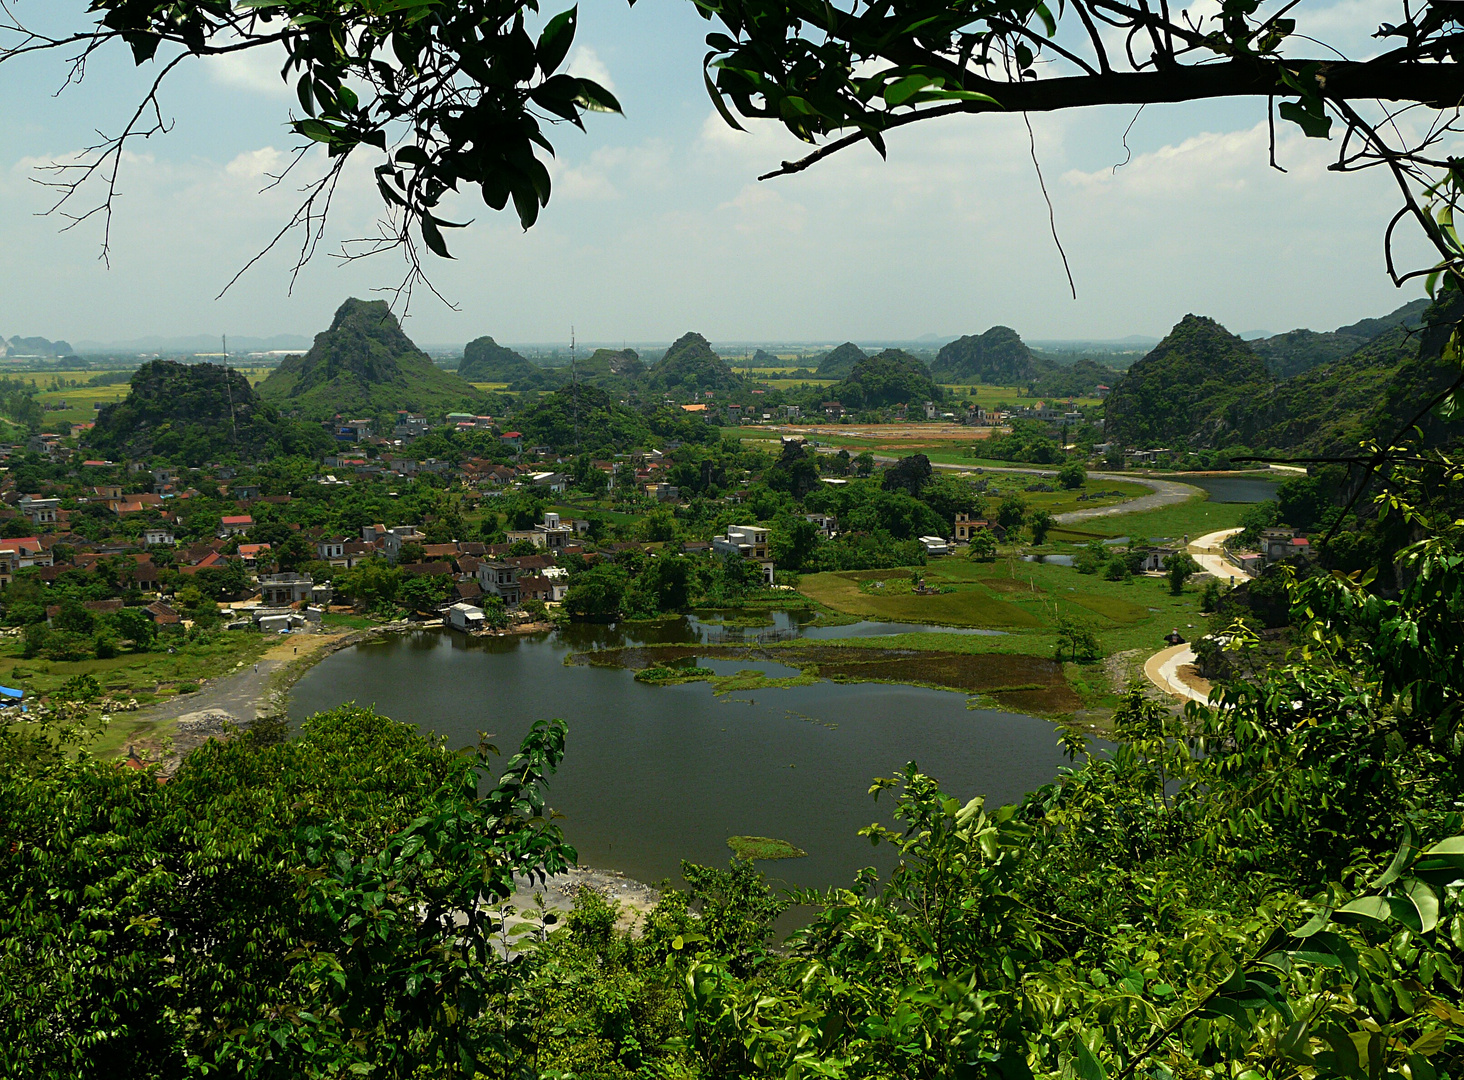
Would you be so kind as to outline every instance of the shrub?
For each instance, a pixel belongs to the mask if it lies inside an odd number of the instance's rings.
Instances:
[[[190,682],[179,683],[176,689],[177,694],[189,694],[197,692],[199,688],[197,684]]]
[[[1086,471],[1081,463],[1077,461],[1070,461],[1057,471],[1057,480],[1062,487],[1070,490],[1080,488],[1086,483],[1087,476]]]

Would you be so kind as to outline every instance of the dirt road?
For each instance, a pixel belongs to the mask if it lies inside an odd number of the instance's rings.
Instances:
[[[159,735],[166,734],[170,722],[187,713],[209,710],[222,711],[250,724],[260,715],[277,712],[282,704],[287,685],[281,685],[281,675],[291,664],[298,664],[302,670],[353,634],[349,632],[317,634],[293,634],[285,636],[253,665],[242,665],[233,673],[206,681],[197,692],[176,696],[165,702],[130,715],[127,720],[140,726],[152,725]]]

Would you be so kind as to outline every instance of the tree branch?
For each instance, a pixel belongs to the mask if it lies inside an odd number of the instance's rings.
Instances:
[[[1259,59],[1182,67],[1163,71],[1113,72],[1012,83],[967,74],[963,88],[990,95],[997,102],[959,101],[909,112],[880,114],[877,126],[843,136],[794,161],[784,161],[779,169],[760,176],[759,180],[800,172],[830,155],[884,131],[936,117],[961,113],[1014,112],[1042,112],[1106,104],[1146,105],[1226,97],[1271,96],[1277,93],[1284,62]],[[1464,69],[1454,63],[1379,67],[1373,63],[1286,60],[1283,67],[1290,73],[1316,63],[1317,80],[1324,85],[1327,98],[1339,102],[1352,98],[1419,101],[1437,108],[1453,108],[1464,102]]]

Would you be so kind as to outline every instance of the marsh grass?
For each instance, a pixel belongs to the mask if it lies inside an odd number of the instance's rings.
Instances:
[[[804,857],[808,853],[785,840],[755,836],[734,836],[727,839],[727,844],[737,858],[744,861],[774,860]]]

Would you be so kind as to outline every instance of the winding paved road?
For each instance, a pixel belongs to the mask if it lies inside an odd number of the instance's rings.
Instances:
[[[1055,522],[1064,525],[1091,519],[1150,510],[1184,503],[1194,496],[1204,494],[1201,488],[1177,482],[1124,473],[1090,472],[1088,478],[1101,481],[1136,483],[1150,488],[1153,493],[1113,505],[1070,511],[1053,516]],[[1038,468],[998,467],[940,463],[931,463],[934,469],[948,471],[1028,475],[1045,478],[1056,478],[1056,470]],[[877,463],[887,464],[897,462],[900,458],[894,455],[872,455]],[[816,446],[815,452],[833,454],[842,448],[829,446]]]
[[[1150,657],[1145,664],[1145,675],[1158,687],[1171,695],[1185,699],[1194,700],[1204,704],[1208,702],[1208,695],[1189,686],[1178,677],[1178,669],[1195,661],[1196,657],[1190,644],[1181,644],[1164,649]]]
[[[1252,579],[1253,575],[1231,563],[1223,554],[1223,540],[1244,530],[1238,527],[1217,531],[1198,537],[1189,545],[1188,550],[1204,570],[1223,581],[1228,578],[1233,583],[1248,581]]]

